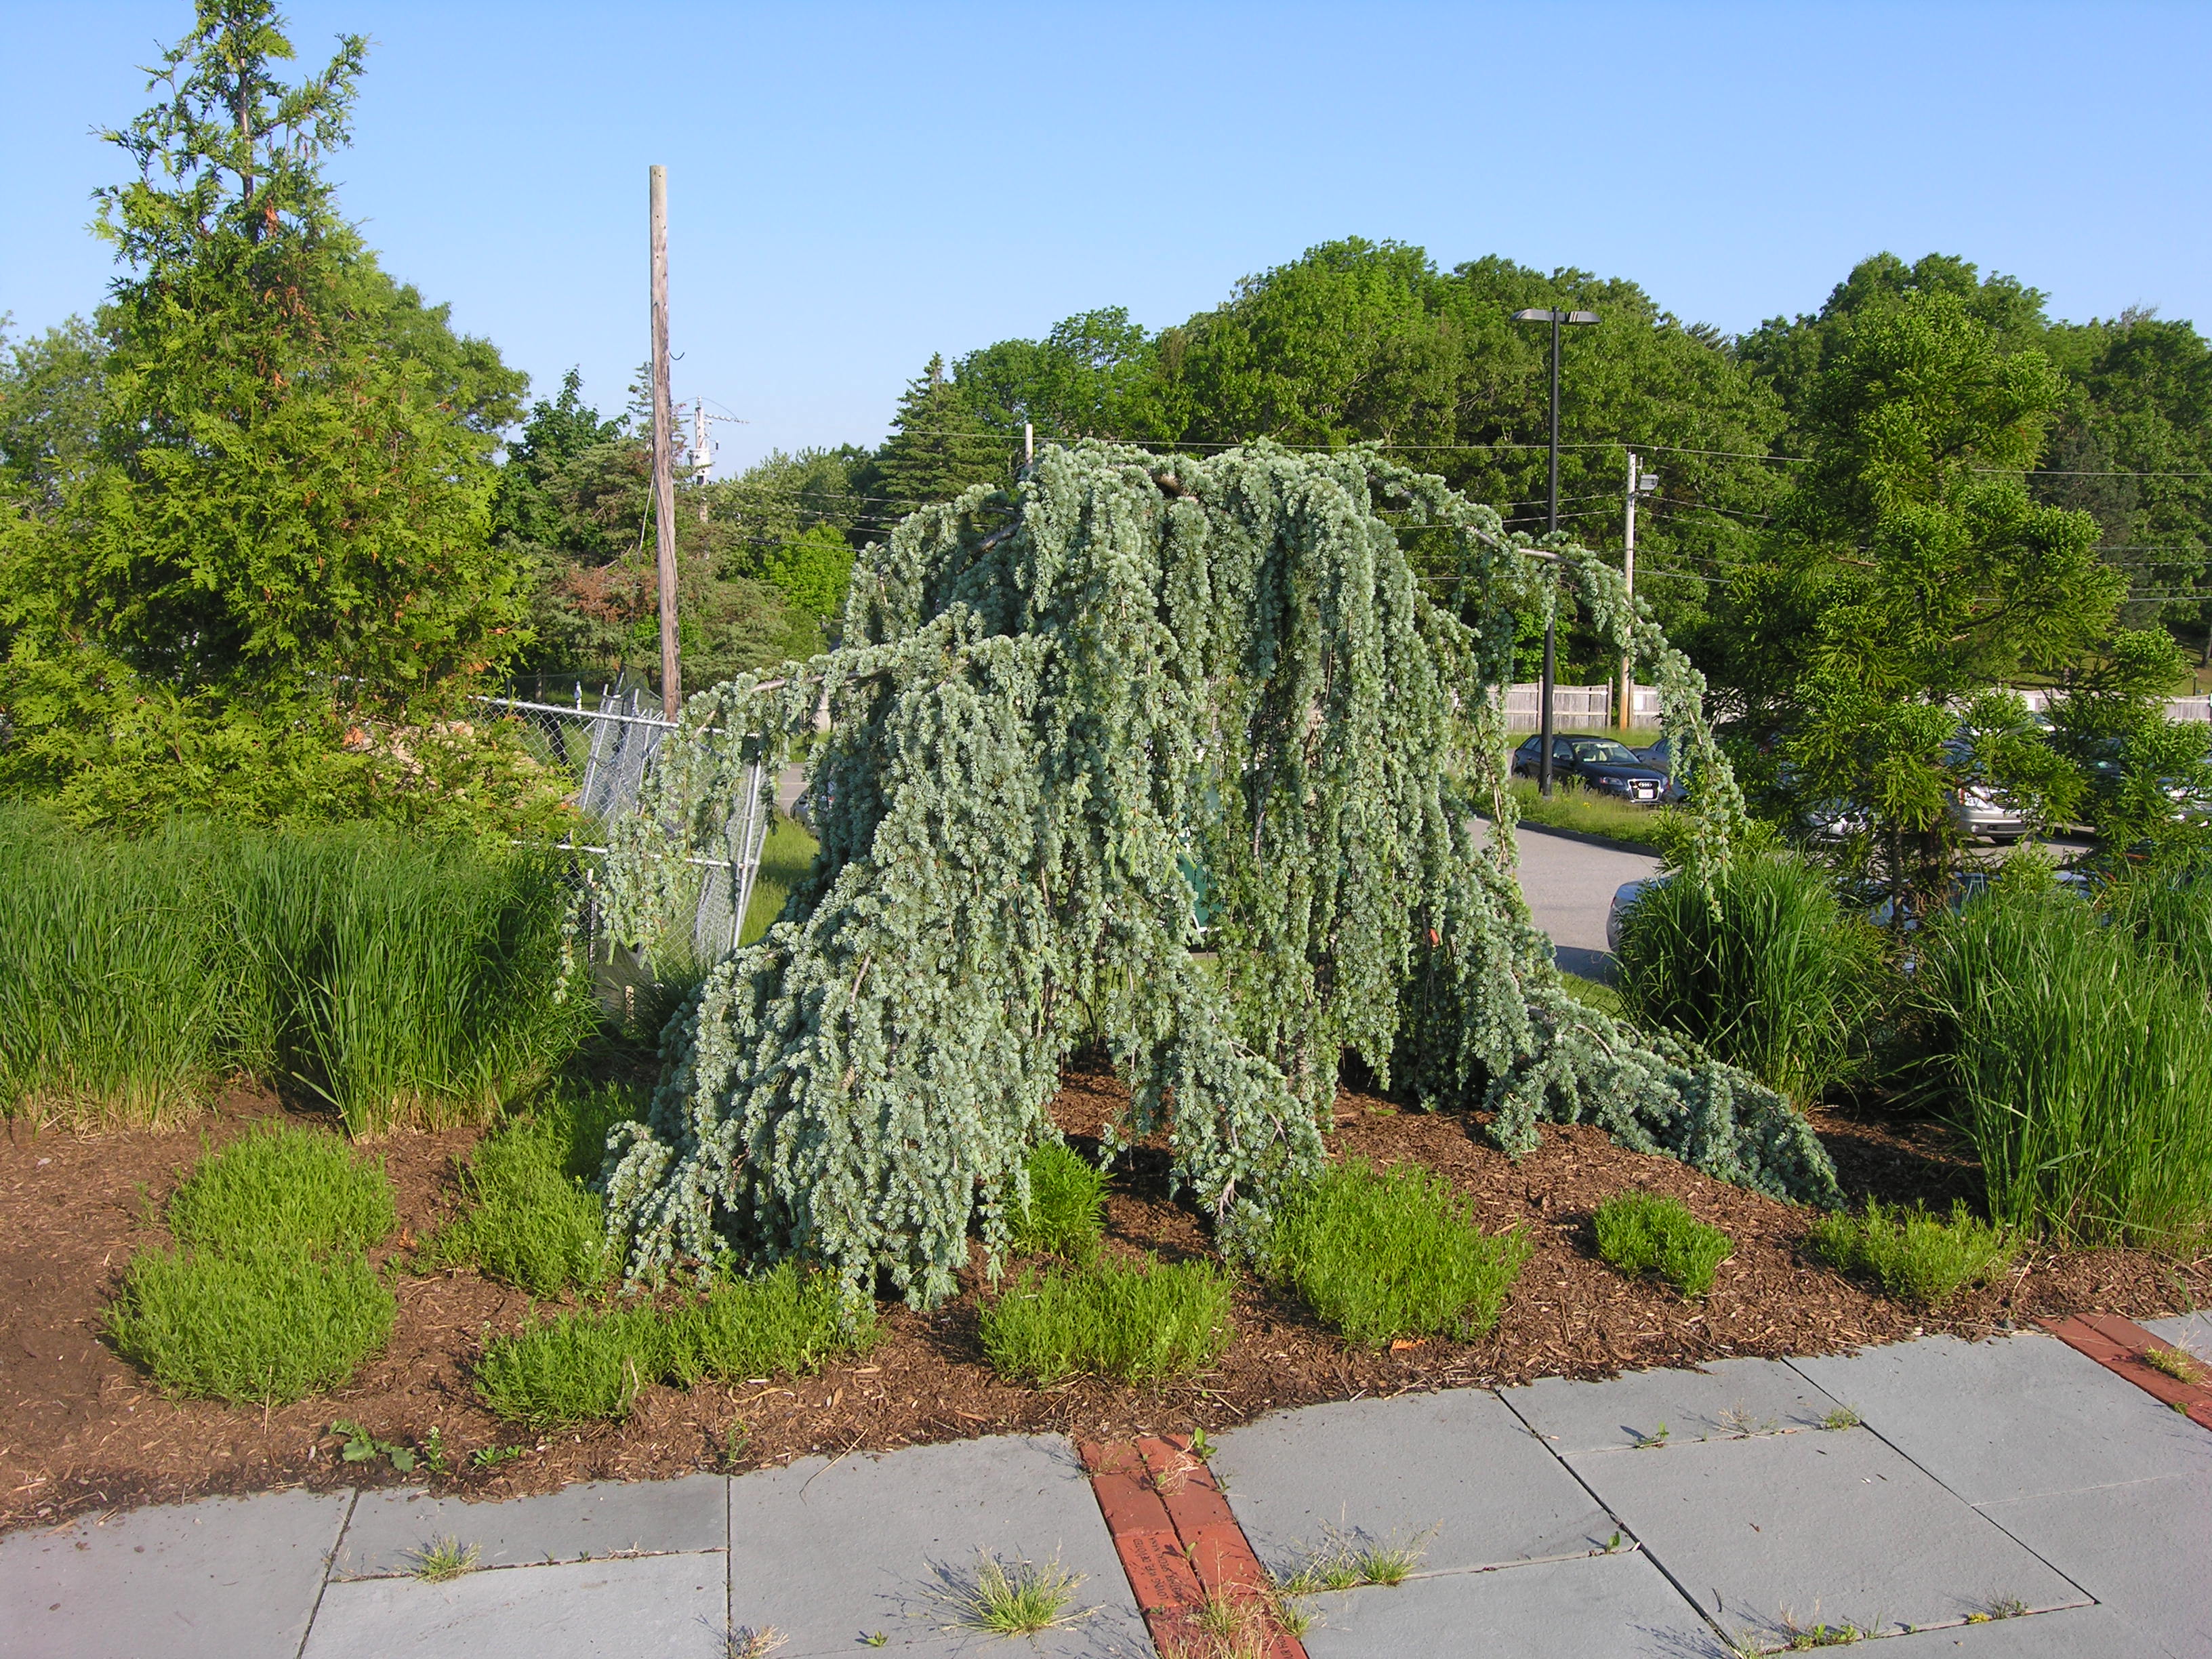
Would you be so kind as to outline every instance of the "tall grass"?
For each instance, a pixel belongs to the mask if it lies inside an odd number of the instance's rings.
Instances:
[[[1534,781],[1516,779],[1508,785],[1516,801],[1520,819],[1528,823],[1654,846],[1661,840],[1664,808],[1638,805],[1584,787],[1579,778],[1555,777],[1553,794],[1547,799],[1541,796]]]
[[[154,1124],[198,1109],[232,1064],[222,1031],[229,988],[210,968],[222,956],[220,916],[205,901],[216,849],[203,837],[168,835],[136,847],[82,836],[32,810],[0,808],[0,1115],[22,1114],[87,1127],[112,1123]]]
[[[1787,854],[1767,854],[1739,859],[1713,874],[1709,890],[1686,879],[1672,879],[1645,889],[1623,918],[1619,957],[1621,1002],[1632,1018],[1691,1038],[1801,1104],[1814,1102],[1859,1064],[1863,1024],[1877,993],[1881,971],[1878,941],[1869,927],[1844,913],[1826,876]]]
[[[1990,1212],[1996,1220],[2069,1243],[2179,1245],[2203,1237],[2212,1223],[2212,1016],[2203,982],[2181,948],[2160,938],[2186,910],[2154,898],[2122,901],[2115,921],[2066,894],[2002,890],[1971,904],[1935,930],[1915,980],[1935,1072],[1982,1158]]]
[[[30,809],[0,810],[0,1114],[33,1113],[86,1128],[154,1123],[206,1102],[234,1073],[328,1101],[355,1133],[479,1121],[547,1079],[591,1029],[592,1000],[566,972],[567,890],[558,866],[537,854],[489,855],[457,845],[425,845],[370,827],[245,832],[186,824],[130,842],[65,830]]]
[[[982,1309],[978,1330],[986,1357],[1000,1374],[1050,1386],[1073,1376],[1092,1374],[1133,1383],[1187,1375],[1212,1363],[1231,1340],[1230,1279],[1215,1264],[1203,1261],[1164,1265],[1149,1257],[1139,1263],[1097,1260],[1077,1268],[1054,1267],[1041,1276],[1025,1269],[1012,1288]]]

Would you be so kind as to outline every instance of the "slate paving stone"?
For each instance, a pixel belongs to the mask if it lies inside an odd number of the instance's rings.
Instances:
[[[1822,1622],[1883,1632],[1952,1622],[2013,1597],[2037,1610],[2084,1603],[2081,1590],[1865,1428],[1576,1455],[1571,1464],[1678,1584],[1726,1629],[1773,1633]]]
[[[1666,1429],[1670,1443],[1739,1434],[1816,1428],[1842,1404],[1790,1365],[1772,1359],[1740,1358],[1717,1362],[1703,1370],[1666,1368],[1632,1372],[1600,1383],[1553,1377],[1503,1392],[1502,1397],[1559,1455],[1635,1446],[1639,1437]]]
[[[2212,1474],[2177,1476],[2023,1498],[1984,1506],[1990,1519],[2062,1571],[2103,1604],[2172,1654],[2198,1659],[2212,1652]],[[2199,1436],[2212,1440],[2203,1428],[2186,1424]]]
[[[671,1481],[578,1484],[553,1494],[488,1504],[435,1498],[416,1489],[362,1492],[340,1541],[333,1571],[339,1577],[400,1575],[412,1571],[414,1555],[434,1539],[447,1538],[478,1547],[481,1567],[532,1565],[631,1553],[652,1554],[720,1550],[726,1545],[728,1481],[723,1475],[698,1474]]]
[[[2162,1659],[2163,1650],[2106,1607],[2088,1606],[1972,1625],[1950,1626],[1883,1638],[1879,1645],[1859,1650],[1879,1659]]]
[[[726,1557],[717,1553],[479,1571],[439,1584],[410,1578],[375,1578],[331,1583],[300,1659],[726,1659]]]
[[[314,1610],[325,1570],[353,1494],[290,1492],[149,1508],[45,1531],[20,1531],[0,1539],[0,1655],[7,1659],[294,1659]]]
[[[1724,1650],[1711,1629],[1649,1559],[1638,1552],[1417,1579],[1393,1589],[1373,1588],[1320,1598],[1312,1604],[1317,1620],[1303,1639],[1310,1659],[1467,1659],[1467,1656],[1510,1655],[1516,1659],[1721,1659]]]
[[[911,1449],[878,1457],[814,1458],[735,1478],[731,1486],[731,1620],[756,1632],[772,1627],[785,1638],[777,1659],[863,1652],[862,1638],[882,1632],[885,1647],[916,1658],[986,1651],[1062,1659],[1133,1659],[1152,1653],[1124,1571],[1073,1446],[1060,1437],[1000,1437]],[[1016,1644],[957,1628],[957,1613],[942,1598],[972,1583],[982,1552],[1005,1563],[1052,1564],[1082,1577],[1070,1609],[1086,1612],[1071,1626]]]
[[[1463,1571],[1523,1561],[1582,1555],[1606,1547],[1614,1522],[1510,1410],[1489,1390],[1471,1389],[1326,1405],[1280,1413],[1223,1434],[1211,1465],[1262,1565],[1281,1574],[1341,1540],[1418,1548],[1423,1573]]]
[[[1870,1427],[1969,1503],[1982,1504],[2190,1472],[2212,1473],[2212,1434],[2165,1407],[2136,1386],[2046,1334],[2025,1334],[1976,1344],[1942,1336],[1874,1349],[1849,1357],[1791,1360],[1790,1364],[1826,1392],[1858,1407]]]
[[[2212,1313],[2199,1312],[2166,1318],[2136,1322],[2170,1345],[2186,1347],[2212,1360]]]

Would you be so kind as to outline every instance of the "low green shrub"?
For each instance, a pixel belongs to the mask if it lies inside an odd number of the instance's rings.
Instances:
[[[1620,1194],[1600,1205],[1592,1217],[1599,1255],[1609,1264],[1631,1275],[1654,1273],[1688,1297],[1703,1297],[1710,1292],[1717,1267],[1734,1249],[1733,1241],[1725,1231],[1697,1220],[1680,1200],[1652,1193]]]
[[[873,1304],[850,1304],[836,1279],[786,1262],[760,1279],[725,1281],[696,1303],[664,1310],[648,1305],[561,1314],[525,1332],[488,1339],[477,1368],[477,1392],[495,1414],[537,1428],[625,1418],[643,1387],[661,1381],[688,1388],[702,1379],[724,1382],[757,1376],[813,1372],[830,1358],[864,1348],[876,1339]]]
[[[1267,1277],[1296,1291],[1322,1318],[1355,1342],[1378,1347],[1396,1337],[1452,1331],[1464,1334],[1488,1331],[1500,1315],[1507,1292],[1533,1247],[1519,1231],[1486,1236],[1476,1227],[1471,1206],[1436,1174],[1411,1165],[1378,1171],[1361,1160],[1334,1165],[1285,1202],[1262,1248]]]
[[[158,1387],[171,1394],[224,1400],[234,1404],[283,1405],[340,1384],[388,1338],[396,1310],[395,1298],[365,1261],[357,1255],[322,1260],[267,1252],[235,1258],[213,1253],[157,1250],[143,1253],[131,1262],[106,1324],[118,1351],[148,1370]]]
[[[1076,1268],[1054,1267],[1041,1275],[1026,1269],[1006,1291],[984,1307],[979,1326],[983,1349],[993,1367],[1004,1376],[1027,1377],[1046,1386],[1085,1373],[1136,1382],[1189,1374],[1212,1362],[1231,1340],[1230,1282],[1219,1267],[1204,1261],[1164,1265],[1148,1256],[1139,1263],[1099,1261]]]
[[[1053,1139],[1038,1144],[1028,1157],[1029,1202],[1009,1216],[1008,1244],[1018,1253],[1053,1254],[1079,1263],[1094,1256],[1103,1230],[1104,1173],[1063,1142]]]
[[[649,1305],[607,1311],[565,1312],[518,1334],[489,1339],[476,1368],[477,1391],[491,1411],[503,1418],[539,1429],[594,1420],[619,1420],[626,1418],[639,1392],[665,1371],[670,1350],[665,1324]]]
[[[2113,920],[2065,893],[2002,890],[1972,903],[1934,929],[1914,981],[1931,1077],[1981,1157],[1990,1214],[2000,1222],[2069,1243],[2188,1248],[2212,1228],[2212,1010],[2196,969],[2191,918],[2201,902],[2185,894],[2120,898]]]
[[[785,1262],[758,1279],[732,1280],[717,1285],[702,1300],[667,1316],[670,1379],[687,1388],[699,1380],[730,1382],[763,1375],[811,1373],[833,1357],[863,1350],[877,1339],[873,1303],[854,1303],[837,1278]]]
[[[549,1297],[571,1288],[589,1291],[603,1287],[618,1264],[619,1252],[609,1241],[604,1200],[566,1171],[568,1146],[558,1126],[526,1117],[503,1127],[477,1146],[462,1178],[472,1207],[433,1236],[416,1258],[416,1267],[429,1271],[466,1262],[489,1277]]]
[[[2017,1241],[2008,1230],[1979,1220],[1958,1200],[1947,1220],[1920,1206],[1887,1206],[1874,1201],[1861,1216],[1834,1212],[1816,1218],[1806,1238],[1812,1251],[1841,1270],[1869,1278],[1893,1298],[1931,1308],[1942,1306],[1969,1285],[1983,1281],[2004,1270],[2017,1249]]]
[[[1585,788],[1576,777],[1555,777],[1553,795],[1547,800],[1541,796],[1534,781],[1515,779],[1510,786],[1521,820],[1532,824],[1648,845],[1657,845],[1662,837],[1664,808],[1641,806]]]
[[[398,1224],[392,1186],[380,1161],[366,1162],[338,1138],[325,1131],[279,1124],[254,1130],[203,1160],[170,1199],[167,1219],[178,1244],[193,1250],[236,1257],[265,1252],[320,1255],[364,1251],[388,1237]]]
[[[1770,854],[1740,858],[1711,872],[1709,886],[1678,878],[1645,888],[1622,918],[1618,957],[1621,1002],[1632,1019],[1688,1038],[1800,1104],[1811,1103],[1862,1064],[1867,1019],[1883,981],[1878,936],[1863,921],[1844,914],[1827,875],[1794,856]]]

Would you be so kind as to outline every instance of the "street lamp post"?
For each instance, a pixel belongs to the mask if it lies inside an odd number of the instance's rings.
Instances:
[[[1559,467],[1562,327],[1596,324],[1600,319],[1595,312],[1535,308],[1516,312],[1514,320],[1546,322],[1551,327],[1548,495],[1547,533],[1555,532],[1559,526]],[[1540,691],[1540,738],[1537,775],[1540,796],[1550,797],[1553,781],[1553,690],[1555,674],[1555,624],[1548,613],[1544,640]]]

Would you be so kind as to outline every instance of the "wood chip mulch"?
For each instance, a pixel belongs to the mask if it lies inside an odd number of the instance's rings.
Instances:
[[[1088,1442],[1226,1428],[1275,1408],[1352,1397],[1702,1362],[1737,1355],[1818,1354],[1941,1331],[1975,1339],[2075,1312],[2154,1317],[2212,1302],[2212,1259],[2185,1262],[2129,1250],[2026,1251],[2008,1276],[1936,1316],[1899,1305],[1809,1261],[1799,1249],[1808,1213],[1711,1180],[1671,1160],[1626,1152],[1589,1127],[1546,1128],[1540,1149],[1516,1164],[1486,1144],[1467,1115],[1424,1115],[1351,1091],[1340,1095],[1332,1150],[1385,1164],[1419,1160],[1467,1193],[1486,1228],[1527,1227],[1536,1247],[1494,1332],[1470,1344],[1437,1339],[1376,1352],[1348,1348],[1297,1304],[1248,1279],[1237,1287],[1235,1340],[1215,1370],[1182,1383],[1136,1389],[1089,1379],[1045,1391],[1000,1381],[982,1362],[976,1332],[981,1253],[962,1297],[928,1315],[889,1308],[878,1346],[819,1375],[733,1388],[647,1389],[628,1422],[533,1437],[489,1415],[472,1393],[470,1368],[485,1334],[524,1328],[545,1305],[469,1273],[394,1277],[401,1310],[391,1346],[338,1392],[268,1412],[164,1398],[102,1341],[102,1311],[133,1251],[167,1241],[159,1206],[193,1159],[283,1108],[245,1091],[184,1130],[77,1137],[10,1119],[0,1151],[0,1530],[191,1496],[399,1480],[387,1463],[343,1464],[327,1425],[350,1419],[382,1439],[418,1446],[439,1428],[453,1470],[410,1477],[468,1497],[505,1498],[581,1480],[662,1477],[1006,1432],[1059,1431]],[[1737,1242],[1708,1299],[1688,1303],[1656,1282],[1626,1279],[1596,1259],[1589,1218],[1603,1199],[1632,1188],[1674,1194]],[[1814,1119],[1853,1199],[1978,1198],[1976,1166],[1939,1126],[1822,1113]],[[1109,1249],[1181,1259],[1211,1252],[1199,1214],[1164,1196],[1165,1153],[1139,1147],[1117,1172],[1109,1199]],[[476,1133],[397,1134],[375,1144],[397,1186],[404,1231],[381,1255],[402,1255],[458,1206],[454,1170]],[[1080,1072],[1067,1078],[1054,1113],[1079,1146],[1125,1099],[1111,1076]],[[476,1449],[520,1445],[521,1455],[486,1469],[465,1461]]]

